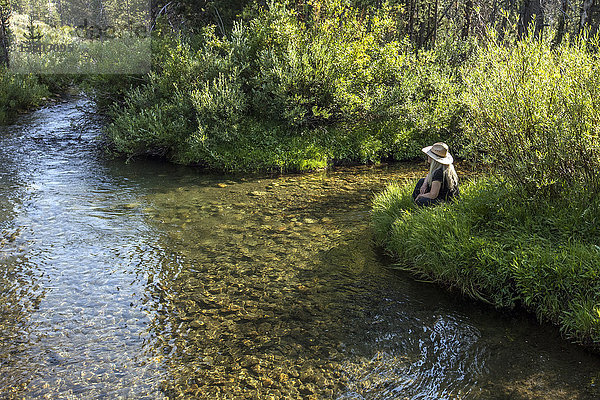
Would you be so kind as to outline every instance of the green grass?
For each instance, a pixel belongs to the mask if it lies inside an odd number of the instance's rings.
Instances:
[[[183,98],[173,103],[150,104],[134,113],[123,113],[119,111],[107,129],[107,134],[116,155],[124,154],[130,157],[147,156],[159,156],[176,163],[191,165],[201,165],[214,170],[234,172],[272,171],[279,172],[300,172],[322,169],[334,164],[378,163],[382,160],[403,160],[421,156],[421,148],[436,139],[433,133],[419,131],[399,121],[375,121],[351,124],[343,123],[325,127],[307,128],[291,128],[279,121],[267,121],[249,117],[241,118],[233,124],[220,126],[220,135],[211,134],[211,131],[196,122],[195,114]]]
[[[410,197],[414,183],[391,185],[374,200],[372,216],[376,242],[397,257],[398,267],[447,286],[457,288],[468,296],[482,300],[500,308],[513,308],[521,306],[536,314],[539,320],[556,323],[567,338],[600,351],[600,240],[596,225],[600,219],[600,201],[576,196],[553,199],[528,198],[514,188],[489,179],[482,179],[462,185],[462,199],[457,203],[422,209],[415,207]]]

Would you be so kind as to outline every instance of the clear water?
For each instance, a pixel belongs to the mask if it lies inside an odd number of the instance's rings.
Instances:
[[[93,105],[79,97],[38,110],[0,132],[0,398],[144,399],[183,398],[482,399],[600,399],[600,358],[562,341],[554,327],[540,325],[526,315],[501,313],[393,270],[392,263],[372,247],[369,225],[369,205],[374,194],[392,180],[412,179],[423,173],[421,165],[350,168],[299,176],[218,176],[152,161],[107,161],[95,140],[102,124],[83,111],[93,111]]]

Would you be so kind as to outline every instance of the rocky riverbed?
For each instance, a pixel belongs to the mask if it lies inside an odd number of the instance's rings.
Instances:
[[[336,173],[266,179],[225,180],[209,188],[188,186],[147,197],[144,212],[152,223],[160,225],[175,259],[160,270],[152,297],[156,299],[155,308],[162,310],[152,323],[159,339],[154,345],[160,348],[173,379],[166,380],[165,389],[170,394],[217,396],[224,394],[248,398],[269,397],[332,397],[348,385],[349,370],[358,367],[349,363],[344,355],[347,339],[359,341],[369,311],[364,300],[379,301],[376,288],[366,297],[363,286],[372,286],[369,280],[376,253],[370,251],[369,208],[373,193],[380,189],[400,172],[396,170],[387,174],[371,174],[367,168],[354,174]],[[413,175],[416,168],[407,166],[403,178]]]

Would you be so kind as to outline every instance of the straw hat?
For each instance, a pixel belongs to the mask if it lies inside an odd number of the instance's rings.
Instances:
[[[448,144],[441,142],[439,142],[432,145],[433,146],[428,146],[422,149],[422,151],[433,159],[442,164],[448,165],[453,163],[453,158],[449,151]]]

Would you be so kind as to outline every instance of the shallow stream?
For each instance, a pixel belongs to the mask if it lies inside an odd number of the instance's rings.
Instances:
[[[95,142],[102,124],[84,111],[94,110],[89,100],[76,97],[36,110],[0,132],[0,398],[98,399],[227,398],[451,399],[600,399],[600,358],[562,340],[554,327],[541,325],[521,313],[501,313],[392,269],[393,263],[372,247],[369,214],[372,197],[391,181],[416,179],[425,165],[408,164],[374,167],[356,167],[296,176],[220,176],[152,161],[108,161]]]

